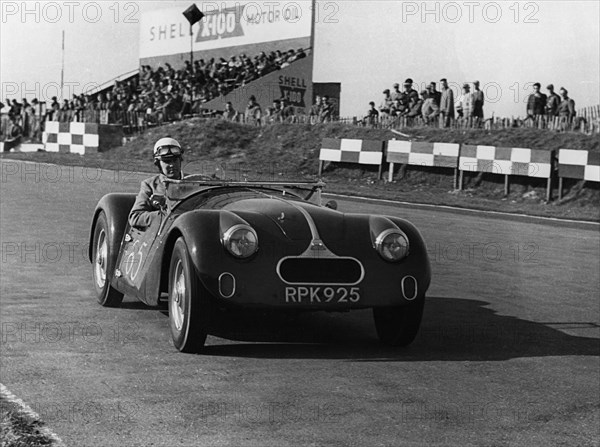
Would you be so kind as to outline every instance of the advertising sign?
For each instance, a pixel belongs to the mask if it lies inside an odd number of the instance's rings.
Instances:
[[[238,2],[200,2],[196,5],[206,15],[199,23],[193,26],[192,47],[194,54],[208,51],[214,54],[214,50],[289,40],[296,42],[300,39],[308,46],[310,41],[311,25],[310,1],[288,2],[278,2],[274,1],[256,2],[242,1]],[[147,60],[163,56],[190,53],[190,26],[183,14],[183,7],[149,11],[141,15],[140,26],[140,60]]]

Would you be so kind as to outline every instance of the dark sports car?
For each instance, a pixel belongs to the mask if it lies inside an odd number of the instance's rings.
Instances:
[[[198,352],[204,346],[214,312],[247,308],[293,311],[346,311],[352,309],[372,308],[378,337],[387,344],[405,346],[414,340],[420,325],[426,292],[430,283],[430,266],[424,242],[417,229],[408,221],[395,217],[359,214],[345,214],[336,210],[334,204],[321,205],[322,183],[234,182],[210,180],[194,176],[167,184],[167,197],[154,197],[162,210],[151,226],[143,230],[128,226],[128,215],[136,197],[132,194],[108,194],[99,201],[92,220],[89,257],[93,265],[93,277],[99,303],[104,306],[119,306],[125,294],[134,296],[148,305],[157,307],[164,293],[168,295],[169,322],[175,348],[185,352]]]

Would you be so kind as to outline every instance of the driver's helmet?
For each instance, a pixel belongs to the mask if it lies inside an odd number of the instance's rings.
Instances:
[[[153,156],[155,160],[168,159],[174,157],[181,157],[184,152],[177,140],[169,137],[165,137],[160,139],[155,143],[153,152]]]

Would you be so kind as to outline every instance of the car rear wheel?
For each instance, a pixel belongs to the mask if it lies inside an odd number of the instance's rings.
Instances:
[[[188,250],[183,238],[179,238],[175,243],[171,259],[169,273],[169,297],[168,301],[170,330],[175,347],[181,352],[199,352],[204,345],[208,331],[210,306],[208,297],[198,278],[190,258]]]
[[[121,303],[124,295],[110,285],[110,280],[114,271],[117,254],[111,245],[110,240],[109,229],[105,213],[101,212],[98,217],[94,230],[92,258],[93,268],[93,278],[98,302],[103,306],[108,307],[118,307]]]
[[[395,307],[374,308],[373,313],[376,330],[379,338],[383,343],[393,346],[407,346],[414,340],[418,332],[422,318],[424,303],[424,296],[407,305]]]

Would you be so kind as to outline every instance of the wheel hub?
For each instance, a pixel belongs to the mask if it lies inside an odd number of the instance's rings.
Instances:
[[[181,260],[178,260],[173,277],[174,282],[171,299],[172,301],[172,305],[170,310],[170,314],[177,330],[182,330],[185,313],[185,296],[186,292],[185,281],[185,277]]]

